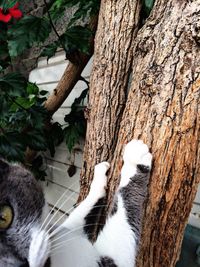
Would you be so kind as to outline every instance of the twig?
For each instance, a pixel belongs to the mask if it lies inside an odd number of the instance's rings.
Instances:
[[[63,42],[57,30],[56,29],[56,28],[51,17],[51,15],[49,11],[48,5],[46,0],[43,0],[47,10],[47,14],[49,19],[49,21],[51,25],[53,30],[58,38],[59,41],[66,54],[68,53],[68,52],[65,47]]]

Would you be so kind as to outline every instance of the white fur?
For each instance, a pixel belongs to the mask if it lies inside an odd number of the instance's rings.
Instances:
[[[39,228],[40,227],[35,227],[32,229],[31,238],[31,242],[29,250],[29,256],[28,260],[30,267],[43,267],[45,263],[49,256],[50,246],[49,237],[47,233]]]
[[[127,221],[126,213],[121,196],[118,196],[118,208],[117,213],[107,220],[106,224],[103,230],[100,234],[95,245],[95,246],[99,253],[103,256],[107,256],[114,260],[118,267],[132,267],[134,266],[136,246],[136,239],[134,234],[132,231],[130,226]]]
[[[66,229],[62,231],[66,231],[66,235],[62,237],[64,241],[65,238],[65,242],[61,245],[63,246],[59,248],[52,252],[51,261],[51,267],[98,267],[97,263],[99,258],[99,257],[98,253],[90,242],[86,239],[84,235],[81,235],[75,232],[72,233],[72,232],[67,229]]]

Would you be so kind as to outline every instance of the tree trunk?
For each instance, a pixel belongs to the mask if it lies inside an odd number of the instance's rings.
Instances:
[[[191,4],[187,1],[159,0],[155,3],[153,15],[138,34],[134,44],[133,77],[131,89],[123,116],[114,161],[119,161],[124,143],[133,138],[140,138],[150,146],[154,159],[153,171],[149,186],[149,196],[145,211],[143,223],[143,230],[140,250],[137,267],[173,267],[178,260],[183,234],[195,195],[200,176],[199,136],[200,132],[200,64],[199,33],[200,22],[199,18],[200,12],[200,1],[195,1]],[[111,177],[118,177],[118,170],[114,167],[111,172]],[[114,189],[116,183],[111,181],[110,192]]]
[[[95,39],[95,47],[93,69],[90,80],[89,111],[87,133],[84,154],[84,162],[82,172],[80,200],[84,198],[87,194],[89,185],[92,179],[94,165],[103,160],[109,160],[111,159],[115,149],[120,123],[126,100],[128,80],[129,82],[130,67],[132,59],[132,52],[130,48],[138,30],[139,18],[141,7],[140,0],[135,1],[129,0],[128,1],[120,0],[110,1],[102,0],[97,31]]]
[[[150,18],[138,33],[133,46],[121,46],[117,41],[122,39],[112,26],[112,22],[122,14],[122,19],[128,18],[131,7],[126,15],[126,10],[121,11],[118,5],[120,1],[114,2],[102,1],[101,17],[97,35],[96,54],[92,77],[92,91],[90,97],[91,112],[90,113],[85,152],[82,185],[82,195],[86,194],[92,171],[95,162],[111,159],[117,141],[117,144],[110,173],[109,196],[111,202],[113,192],[118,181],[120,161],[123,145],[133,138],[140,138],[149,145],[154,157],[154,163],[152,175],[149,186],[149,194],[144,213],[143,228],[140,251],[138,259],[138,267],[174,267],[179,256],[180,248],[184,231],[200,177],[200,147],[199,143],[200,125],[200,51],[199,47],[200,41],[200,0],[190,2],[185,0],[157,0]],[[121,102],[124,106],[125,97],[120,98],[116,89],[123,79],[124,68],[120,68],[118,53],[112,55],[113,49],[133,55],[133,78],[130,91],[123,116],[121,121],[122,109],[118,112]],[[117,12],[116,18],[111,16]],[[127,87],[127,79],[123,85]]]

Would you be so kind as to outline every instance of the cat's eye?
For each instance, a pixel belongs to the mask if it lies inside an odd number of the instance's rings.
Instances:
[[[8,205],[3,205],[1,206],[0,207],[0,230],[6,230],[11,225],[13,218],[13,212],[12,208]]]

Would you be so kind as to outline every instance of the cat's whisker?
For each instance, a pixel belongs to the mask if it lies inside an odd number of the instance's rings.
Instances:
[[[66,241],[61,241],[61,242],[56,244],[52,246],[51,247],[50,252],[54,251],[55,250],[60,248],[61,246],[62,248],[62,245],[67,243],[71,241],[72,240],[76,239],[83,236],[82,235],[82,234],[78,235],[77,235],[69,239],[64,240]],[[92,226],[96,224],[87,224],[89,225],[85,225],[88,226]],[[87,231],[87,235],[91,235],[94,233],[88,233]],[[61,236],[64,237],[64,236],[65,235]],[[98,224],[101,225],[103,224]],[[83,227],[82,225],[81,227]]]
[[[68,200],[71,199],[74,194],[76,194],[76,192],[72,192],[61,205],[53,215],[44,228],[45,231],[47,228],[58,213]],[[50,228],[49,230],[48,228],[48,233],[49,233],[51,229],[55,226],[58,221],[60,221],[60,219],[58,219]]]
[[[50,235],[50,237],[51,237],[56,234],[61,230],[63,229],[62,224],[56,228]],[[49,230],[48,232],[50,232],[53,227],[66,215],[64,213],[56,222]],[[103,205],[98,205],[94,206],[94,208],[105,207],[107,207],[107,205],[105,205],[101,204]],[[89,217],[96,216],[96,214],[92,214],[87,217]],[[73,206],[72,208],[68,210],[68,212],[73,209],[75,208]],[[75,204],[78,205],[80,204]]]
[[[74,181],[76,182],[72,183],[72,185],[64,191],[64,192],[56,202],[54,206],[52,207],[47,216],[43,222],[40,228],[40,230],[43,228],[46,222],[51,215],[53,211],[54,211],[56,207],[64,196],[65,196],[68,191],[73,188],[73,187],[77,182],[78,184],[78,181]]]
[[[72,233],[73,233],[83,228],[84,227],[93,226],[97,224],[94,223],[90,223],[92,224],[84,224],[78,227],[76,227],[72,230],[65,233],[52,240],[52,243],[55,242],[60,239],[71,234]],[[103,224],[99,224],[98,222],[98,225],[105,225]],[[51,238],[51,234],[49,237]]]
[[[55,227],[53,226],[57,226],[55,225],[58,224],[66,215],[67,214],[77,206],[80,205],[78,204],[80,203],[76,204],[65,212],[61,217],[59,217],[57,221],[48,229],[48,233],[50,233],[51,229]],[[56,234],[59,230],[58,231],[59,226],[57,229],[52,232],[53,234],[55,232]]]
[[[48,223],[46,227],[45,228],[46,231],[47,227],[48,226],[49,226],[51,221],[52,221],[61,209],[69,199],[71,199],[74,194],[76,194],[76,192],[72,192],[65,200],[62,204],[57,210],[51,219]],[[60,223],[61,218],[58,218],[50,227],[47,231],[47,233],[50,233],[53,228],[58,224],[59,221]],[[66,215],[65,212],[61,217]]]
[[[63,245],[69,242],[78,238],[82,237],[82,235],[76,235],[78,236],[74,236],[74,237],[69,239],[65,241],[63,241],[51,247],[50,252],[51,253],[56,250],[62,247],[62,245]]]

